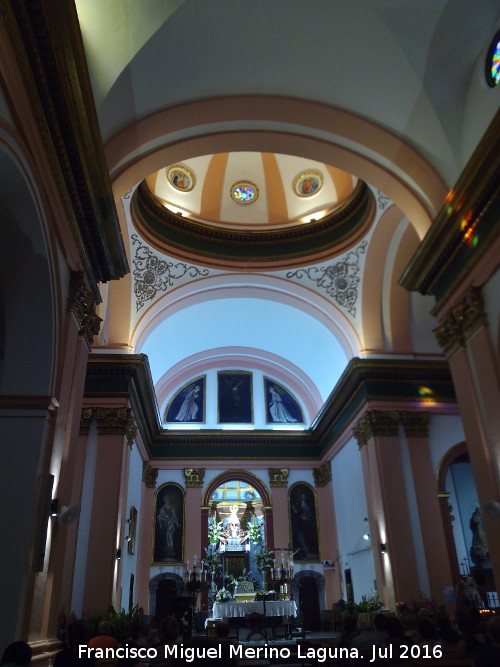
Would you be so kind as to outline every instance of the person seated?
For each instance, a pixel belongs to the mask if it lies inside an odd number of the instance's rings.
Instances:
[[[79,646],[87,644],[88,636],[88,631],[86,626],[82,620],[75,620],[68,626],[66,639],[67,647],[57,653],[54,659],[53,667],[93,667],[95,664],[95,659],[87,656],[79,658]]]
[[[420,634],[418,630],[418,617],[414,614],[405,614],[402,620],[404,629],[404,633],[405,637],[409,638],[414,643],[419,643],[420,639]]]
[[[430,617],[424,616],[418,619],[418,630],[420,637],[418,643],[422,646],[426,646],[432,649],[437,646],[442,646],[443,642],[437,637],[437,628],[435,622]]]
[[[461,637],[458,643],[458,650],[463,655],[474,656],[488,640],[481,628],[481,620],[478,612],[469,612],[461,617],[459,623],[459,628]]]
[[[134,646],[146,648],[148,644],[147,640],[143,633],[140,620],[137,617],[132,623],[130,633],[130,637],[126,638],[124,643],[132,643]]]
[[[437,630],[437,634],[438,638],[446,644],[455,644],[459,642],[460,637],[458,632],[452,623],[449,617],[445,612],[441,612],[436,616]]]
[[[358,635],[357,624],[357,617],[353,615],[346,615],[343,619],[343,630],[340,636],[338,646],[340,647],[349,648],[354,638]]]
[[[475,667],[498,667],[500,664],[500,616],[495,616],[488,622],[488,634],[491,640],[491,641],[484,644],[479,650],[476,657],[475,662]]]
[[[99,649],[103,649],[110,648],[116,650],[119,646],[117,639],[111,636],[111,632],[110,625],[109,621],[104,620],[99,623],[98,628],[98,635],[89,640],[87,644],[89,648]]]
[[[5,649],[0,662],[0,665],[7,667],[27,667],[31,661],[32,655],[32,649],[25,641],[15,641],[7,646]]]
[[[400,619],[394,616],[389,616],[386,620],[386,632],[387,634],[386,645],[401,646],[411,646],[415,644],[410,638],[406,637],[405,638],[403,625]]]

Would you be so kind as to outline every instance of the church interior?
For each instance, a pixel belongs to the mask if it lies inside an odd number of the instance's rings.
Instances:
[[[0,152],[2,240],[0,244],[0,472],[3,514],[1,650],[14,639],[26,640],[40,656],[55,651],[61,614],[83,617],[137,606],[146,615],[167,615],[183,605],[202,619],[211,618],[215,604],[246,603],[270,589],[269,604],[280,605],[312,631],[324,628],[336,603],[377,599],[386,610],[417,601],[497,609],[500,580],[500,296],[500,10],[496,0],[275,1],[179,0],[0,0]]]

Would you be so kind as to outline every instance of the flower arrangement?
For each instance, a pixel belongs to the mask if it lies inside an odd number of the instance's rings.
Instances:
[[[432,617],[437,615],[442,610],[442,606],[438,605],[433,599],[423,597],[419,600],[413,601],[409,603],[401,602],[396,603],[396,608],[399,615],[431,616]]]
[[[224,528],[224,520],[217,521],[215,514],[208,526],[208,535],[210,544],[216,544],[223,538]]]
[[[205,548],[206,554],[202,560],[201,565],[207,569],[210,573],[210,574],[214,575],[218,569],[222,568],[221,556],[215,547],[216,546],[212,544]]]
[[[215,601],[218,602],[226,602],[231,600],[233,596],[232,596],[231,592],[224,587],[220,588],[222,589],[219,589],[215,597]]]
[[[262,537],[262,524],[258,522],[254,516],[248,525],[247,530],[247,535],[250,542],[254,544],[260,544]]]
[[[268,551],[261,547],[259,551],[254,554],[255,562],[257,571],[261,574],[264,574],[266,570],[270,570],[273,566],[273,561],[272,556],[274,553],[274,551]]]

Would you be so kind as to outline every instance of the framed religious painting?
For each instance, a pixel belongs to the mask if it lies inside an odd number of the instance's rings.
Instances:
[[[128,524],[128,535],[126,536],[127,542],[127,549],[129,554],[133,555],[135,552],[136,537],[137,525],[137,510],[133,505],[130,509]]]
[[[219,371],[217,374],[218,386],[218,423],[232,423],[249,424],[253,423],[252,384],[252,373],[243,371]]]
[[[187,424],[190,423],[205,423],[205,398],[206,376],[203,375],[189,381],[178,390],[168,404],[164,414],[163,423],[170,423]]]
[[[317,501],[316,492],[309,484],[303,483],[297,483],[292,485],[289,491],[289,509],[290,537],[294,552],[294,560],[298,562],[316,562],[320,560],[318,524]]]
[[[175,564],[180,564],[184,562],[185,516],[185,493],[183,488],[176,483],[168,482],[160,486],[155,493],[153,524],[152,555],[152,565]]]
[[[266,422],[269,424],[284,424],[303,423],[303,417],[301,409],[298,403],[291,393],[281,385],[270,378],[264,377],[264,392],[266,403]]]

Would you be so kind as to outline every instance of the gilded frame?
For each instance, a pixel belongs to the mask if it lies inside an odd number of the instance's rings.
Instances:
[[[175,482],[165,482],[155,491],[154,503],[151,554],[151,565],[178,565],[184,563],[185,541],[185,489]]]
[[[291,486],[288,493],[289,527],[290,542],[295,553],[294,560],[299,563],[317,562],[321,560],[320,538],[319,533],[318,518],[317,495],[315,490],[310,484],[303,482],[297,482]]]

